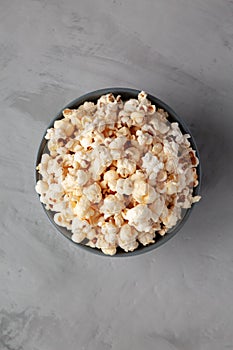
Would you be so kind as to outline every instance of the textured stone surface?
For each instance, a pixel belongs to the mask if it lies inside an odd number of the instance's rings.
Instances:
[[[125,1],[57,0],[2,0],[0,6],[0,107],[1,111],[0,146],[0,340],[0,350],[107,350],[111,349],[206,350],[233,349],[233,282],[232,187],[233,165],[232,158],[233,110],[233,2],[229,0]],[[203,199],[195,208],[191,217],[177,236],[161,248],[144,256],[121,259],[103,258],[86,253],[74,246],[54,231],[43,212],[34,189],[34,166],[37,150],[42,134],[54,114],[70,101],[85,92],[109,86],[133,87],[146,90],[167,102],[182,116],[193,132],[200,150],[204,172],[202,193]]]

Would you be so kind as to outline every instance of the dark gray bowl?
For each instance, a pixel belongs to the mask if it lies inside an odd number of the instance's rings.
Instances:
[[[132,98],[136,98],[140,90],[138,90],[127,88],[105,88],[88,93],[74,100],[64,107],[62,109],[49,124],[47,128],[53,127],[54,121],[63,118],[62,111],[66,108],[77,108],[86,101],[96,102],[100,96],[111,92],[115,95],[121,95],[123,101]],[[157,248],[169,240],[181,229],[188,218],[195,204],[193,204],[191,208],[185,210],[182,219],[170,230],[162,237],[156,237],[156,242],[147,246],[140,245],[134,252],[126,252],[119,248],[117,249],[117,253],[112,257],[126,257],[133,256],[145,253]],[[188,128],[180,117],[166,104],[157,98],[149,94],[148,95],[148,99],[157,107],[162,108],[168,112],[169,116],[168,120],[171,122],[178,122],[182,133],[187,133],[191,135],[189,141],[192,147],[196,152],[197,156],[200,161],[199,153],[195,142]],[[71,232],[66,229],[55,224],[54,219],[53,221],[54,212],[46,210],[44,204],[42,204],[44,210],[49,219],[59,232],[61,233],[73,243],[86,251],[103,256],[110,256],[102,253],[102,251],[96,248],[92,248],[81,244],[74,243],[71,239]],[[40,163],[42,155],[46,150],[47,141],[44,137],[46,133],[45,130],[37,155],[36,166]],[[201,166],[199,162],[197,169],[197,173],[199,182],[198,186],[193,189],[193,194],[197,196],[200,192],[201,180]],[[36,182],[40,179],[40,175],[36,170]]]

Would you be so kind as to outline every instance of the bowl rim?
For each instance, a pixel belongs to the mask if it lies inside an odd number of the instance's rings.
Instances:
[[[92,248],[83,244],[74,242],[61,231],[61,227],[57,225],[49,215],[49,211],[45,209],[45,205],[41,202],[40,202],[47,217],[52,224],[60,234],[73,244],[88,252],[92,253],[99,256],[116,258],[117,257],[132,257],[150,252],[166,243],[178,233],[188,219],[196,203],[193,203],[191,207],[187,209],[183,217],[174,230],[165,234],[153,243],[146,246],[142,246],[131,252],[117,251],[116,255],[107,255],[97,248]],[[63,118],[62,111],[67,108],[77,108],[86,101],[96,102],[99,97],[106,94],[111,93],[115,95],[130,95],[125,99],[135,98],[142,90],[120,87],[112,87],[108,88],[104,88],[92,91],[84,94],[68,103],[67,105],[60,110],[50,122],[45,131],[42,138],[37,152],[35,170],[35,184],[38,181],[40,176],[36,168],[40,162],[47,140],[45,140],[45,136],[49,128],[53,127],[55,121]],[[189,141],[193,150],[196,151],[196,155],[199,160],[199,164],[196,168],[199,182],[197,187],[193,187],[193,195],[198,195],[200,194],[202,178],[202,172],[200,156],[195,139],[184,121],[172,108],[160,99],[149,93],[147,93],[147,97],[156,107],[163,108],[169,115],[168,120],[172,118],[174,122],[178,122],[180,128],[183,134],[189,134],[190,136]],[[122,99],[125,100],[124,96]],[[38,196],[40,198],[39,193]]]

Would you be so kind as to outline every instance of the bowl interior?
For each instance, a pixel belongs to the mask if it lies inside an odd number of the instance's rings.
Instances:
[[[66,108],[75,109],[77,108],[86,101],[95,102],[100,96],[108,93],[112,93],[115,95],[121,95],[122,101],[137,97],[140,90],[124,88],[107,88],[94,91],[84,95],[74,100],[64,107],[55,117],[50,123],[47,128],[53,127],[54,121],[63,118],[62,111]],[[142,254],[150,251],[158,247],[166,242],[174,236],[182,227],[188,218],[194,205],[190,208],[182,211],[182,217],[173,228],[168,231],[164,236],[157,235],[155,243],[145,246],[144,247],[141,243],[136,250],[132,252],[126,252],[120,248],[117,248],[117,253],[112,257],[125,257]],[[173,122],[178,122],[182,133],[191,135],[189,141],[193,149],[200,161],[199,153],[195,142],[188,128],[180,117],[167,105],[159,99],[149,94],[147,95],[148,99],[158,108],[162,108],[169,113],[168,121]],[[98,249],[89,247],[83,244],[74,243],[71,239],[71,232],[65,228],[56,225],[53,219],[55,212],[46,210],[44,204],[42,203],[43,208],[50,221],[56,228],[62,234],[74,244],[75,244],[89,252],[103,256],[108,256]],[[46,131],[40,144],[37,156],[36,166],[40,163],[43,153],[49,153],[47,146],[47,140],[44,138]],[[200,191],[201,181],[201,167],[200,162],[197,168],[197,172],[199,183],[197,187],[193,188],[193,195],[198,195]],[[36,170],[36,181],[40,180],[41,178],[40,174]]]

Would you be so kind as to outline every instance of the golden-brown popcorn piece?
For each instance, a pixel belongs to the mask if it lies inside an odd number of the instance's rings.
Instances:
[[[162,170],[158,170],[160,171],[158,172],[156,180],[159,182],[163,182],[167,180],[167,174],[166,170],[160,169]]]
[[[152,154],[157,155],[161,152],[162,152],[163,148],[162,144],[159,142],[155,142],[157,143],[153,144],[152,151],[151,150]]]

